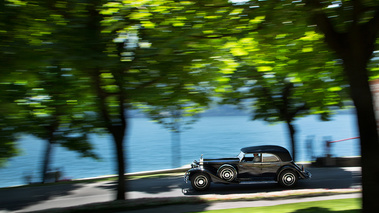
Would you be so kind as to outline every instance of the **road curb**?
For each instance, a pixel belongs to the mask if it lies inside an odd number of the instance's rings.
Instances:
[[[197,196],[203,199],[209,201],[234,201],[239,200],[237,201],[246,200],[250,201],[257,200],[271,200],[282,199],[284,198],[289,199],[309,197],[328,196],[333,195],[346,194],[361,193],[361,189],[299,189],[297,190],[287,190],[275,192],[253,193],[249,194],[245,194],[241,195],[242,194],[222,195],[203,195]]]

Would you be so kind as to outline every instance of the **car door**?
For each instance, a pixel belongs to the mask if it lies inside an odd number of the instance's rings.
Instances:
[[[252,154],[246,154],[242,161],[238,164],[239,176],[241,178],[253,178],[253,179],[262,177],[261,176],[262,169],[261,166],[261,154],[259,153],[255,153],[256,156],[254,158],[254,153],[250,153]]]
[[[276,173],[280,167],[281,165],[281,163],[279,157],[274,154],[268,153],[262,153],[262,160],[261,164],[262,172],[262,177],[265,178],[270,178],[268,179],[274,178],[276,177]]]

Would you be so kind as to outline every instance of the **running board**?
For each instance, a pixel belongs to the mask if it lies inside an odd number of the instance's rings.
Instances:
[[[278,182],[274,181],[243,181],[238,184],[270,184],[275,183],[275,184]]]

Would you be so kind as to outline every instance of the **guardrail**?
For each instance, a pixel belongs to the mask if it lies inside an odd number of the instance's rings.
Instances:
[[[350,137],[352,138],[348,138],[334,141],[327,141],[329,144],[332,143],[345,141],[354,139],[358,139],[361,137]]]
[[[353,137],[349,138],[343,139],[332,141],[327,140],[325,141],[326,145],[326,150],[325,148],[326,157],[331,156],[331,144],[334,143],[346,141],[355,139],[359,139],[361,137]]]
[[[359,156],[353,157],[332,157],[331,153],[332,144],[334,143],[352,140],[361,138],[359,137],[353,137],[344,139],[336,140],[333,141],[329,140],[325,140],[325,157],[323,158],[318,158],[319,162],[321,159],[323,165],[326,166],[359,166],[360,164],[360,158]]]

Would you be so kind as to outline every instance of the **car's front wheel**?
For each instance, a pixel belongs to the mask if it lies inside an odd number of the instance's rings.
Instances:
[[[295,172],[291,170],[285,170],[280,174],[278,182],[279,182],[279,184],[285,187],[291,187],[295,186],[298,180],[298,174]]]
[[[194,190],[195,189],[197,191],[202,191],[207,190],[210,186],[211,179],[210,179],[209,175],[208,175],[204,173],[197,173],[192,176],[194,177],[191,177],[191,184]]]

